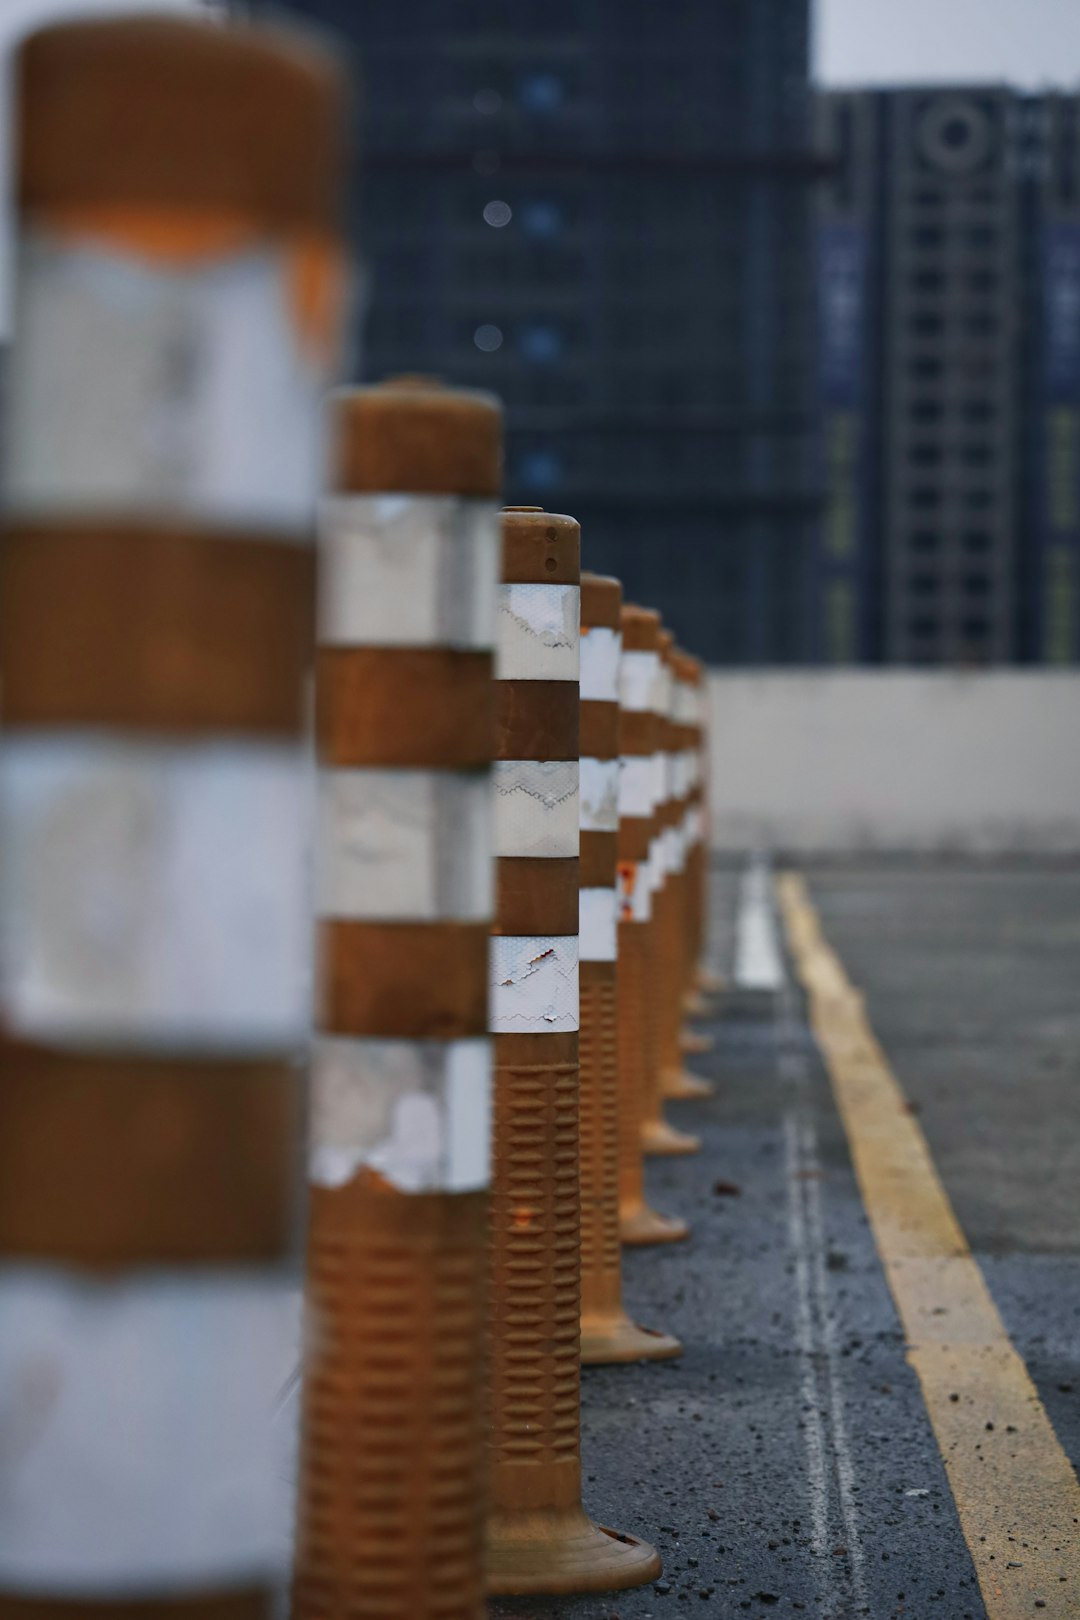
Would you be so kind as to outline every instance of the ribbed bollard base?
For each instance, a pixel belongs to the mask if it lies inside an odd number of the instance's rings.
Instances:
[[[633,1322],[623,1309],[609,1313],[583,1317],[581,1325],[581,1360],[583,1365],[614,1365],[646,1360],[672,1360],[683,1353],[683,1345],[674,1336],[643,1327]]]
[[[0,1620],[274,1620],[281,1612],[276,1596],[265,1590],[246,1589],[218,1595],[124,1599],[82,1599],[0,1595]]]
[[[313,1190],[309,1239],[309,1303],[313,1342],[305,1375],[305,1430],[311,1450],[301,1474],[300,1522],[292,1620],[474,1620],[483,1615],[484,1429],[475,1383],[484,1357],[487,1194],[401,1194],[368,1171],[344,1188]]]
[[[657,1550],[643,1541],[594,1524],[580,1508],[561,1510],[534,1510],[505,1517],[497,1513],[489,1520],[488,1585],[492,1595],[550,1594],[628,1589],[656,1580],[663,1568]]]
[[[700,1100],[712,1096],[715,1090],[711,1083],[681,1068],[666,1068],[660,1076],[661,1096],[666,1100]]]
[[[683,1030],[680,1035],[680,1050],[685,1055],[698,1055],[714,1051],[716,1043],[713,1037],[702,1032],[690,1030]]]

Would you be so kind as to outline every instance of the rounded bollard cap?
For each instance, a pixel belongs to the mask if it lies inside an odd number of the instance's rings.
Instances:
[[[659,612],[632,604],[623,605],[621,618],[623,637],[623,646],[625,650],[658,651],[661,622]]]
[[[436,378],[404,374],[370,386],[337,390],[331,397],[334,456],[331,487],[339,493],[394,492],[496,498],[501,488],[503,412],[497,397],[482,391],[450,388]]]
[[[581,622],[583,627],[621,629],[622,592],[621,582],[616,578],[585,571],[581,576]]]
[[[32,32],[18,52],[17,201],[23,210],[77,217],[81,211],[212,211],[241,233],[253,218],[279,230],[337,230],[344,163],[345,77],[330,55],[301,35],[279,29],[216,26],[206,22],[163,15],[67,21]]]
[[[505,507],[502,516],[503,555],[502,560],[502,582],[508,584],[531,583],[580,584],[580,525],[573,517],[545,512],[541,507]]]

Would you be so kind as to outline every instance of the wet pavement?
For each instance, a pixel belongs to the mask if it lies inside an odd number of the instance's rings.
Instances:
[[[581,1598],[507,1599],[491,1606],[496,1616],[557,1615],[566,1620],[635,1620],[683,1613],[716,1616],[800,1614],[822,1620],[861,1616],[983,1620],[986,1615],[945,1472],[877,1255],[828,1083],[788,967],[779,990],[728,995],[710,1029],[718,1044],[692,1066],[718,1083],[715,1097],[706,1103],[668,1105],[673,1121],[704,1136],[700,1156],[652,1162],[648,1177],[654,1206],[689,1218],[694,1232],[687,1244],[625,1255],[626,1300],[639,1321],[677,1333],[686,1347],[680,1362],[583,1371],[585,1506],[603,1523],[654,1541],[665,1559],[662,1579],[636,1591]],[[1080,870],[890,865],[832,866],[807,872],[811,898],[851,980],[865,991],[870,1021],[927,1135],[940,1175],[1005,1323],[1074,1466],[1080,1461]],[[727,867],[714,874],[714,959],[731,973],[741,872]]]

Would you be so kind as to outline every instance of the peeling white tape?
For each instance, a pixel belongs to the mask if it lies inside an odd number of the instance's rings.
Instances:
[[[572,858],[579,854],[579,764],[574,761],[496,761],[493,768],[495,799],[495,851],[498,856]]]
[[[309,760],[303,748],[235,742],[136,743],[102,733],[20,733],[7,735],[0,756],[0,1012],[11,1034],[58,1043],[116,1044],[177,1049],[292,1048],[305,1040],[309,1025],[312,942],[308,860],[311,814]]]
[[[580,587],[572,585],[505,584],[499,587],[496,654],[496,675],[498,679],[552,680],[579,681],[579,645]]]
[[[582,888],[579,893],[579,923],[580,955],[581,961],[615,961],[617,956],[617,927],[618,905],[616,888]]]
[[[501,535],[497,504],[491,501],[432,495],[378,494],[327,497],[320,503],[318,641],[323,646],[445,646],[469,650],[494,647]]]
[[[619,808],[620,760],[583,757],[580,762],[581,806],[581,829],[591,831],[616,832],[618,828]]]
[[[581,628],[580,677],[582,701],[606,701],[615,703],[619,702],[619,675],[622,639],[619,631],[609,627],[585,627]]]
[[[471,772],[365,769],[327,769],[319,772],[316,905],[319,916],[389,921],[482,920],[491,917],[494,903],[492,786],[488,771]]]
[[[287,1579],[292,1551],[292,1485],[295,1468],[295,1412],[277,1413],[279,1398],[300,1360],[300,1293],[292,1272],[267,1269],[143,1271],[134,1278],[98,1279],[53,1268],[9,1265],[0,1268],[0,1480],[0,1586],[30,1594],[118,1600],[157,1589],[195,1592],[209,1585]]]
[[[657,651],[635,650],[623,651],[620,663],[620,690],[619,700],[622,707],[635,712],[648,712],[654,707],[653,698],[660,660]]]
[[[325,1187],[343,1187],[363,1166],[378,1172],[404,1193],[463,1192],[485,1188],[490,1182],[491,1052],[488,1039],[450,1041],[358,1039],[320,1036],[315,1039],[312,1057],[309,1167],[311,1181]]]
[[[295,264],[284,247],[248,250],[184,268],[34,230],[20,243],[17,278],[19,307],[7,378],[5,497],[6,509],[24,514],[178,514],[208,525],[234,525],[263,532],[307,533],[323,476],[323,396],[330,380],[326,362],[295,320]]]
[[[494,1033],[551,1033],[579,1029],[578,935],[547,937],[492,936],[491,945],[490,1029]]]

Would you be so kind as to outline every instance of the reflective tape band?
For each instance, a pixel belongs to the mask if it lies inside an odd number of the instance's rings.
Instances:
[[[579,941],[576,935],[541,937],[492,936],[491,945],[490,1029],[494,1033],[552,1033],[579,1029],[578,972]]]
[[[553,680],[578,682],[579,678],[579,639],[580,587],[576,585],[526,584],[504,584],[499,587],[496,650],[496,677],[501,680]]]
[[[487,650],[495,645],[497,582],[501,540],[498,507],[491,501],[429,494],[330,495],[321,502],[319,525],[320,560],[318,639],[322,646],[440,646]]]
[[[0,757],[0,1010],[10,1035],[56,1044],[109,1045],[154,1050],[259,1051],[296,1047],[309,1028],[310,898],[306,856],[310,821],[308,758],[303,748],[235,741],[154,744],[94,733],[19,732],[7,735]]]
[[[658,753],[644,756],[623,756],[620,761],[618,797],[618,812],[621,817],[646,817],[652,814],[664,797],[664,756]]]
[[[617,868],[617,901],[620,921],[644,922],[650,919],[652,911],[648,861],[619,861]]]
[[[602,701],[615,703],[619,702],[619,675],[622,640],[620,631],[602,626],[583,626],[581,630],[580,671],[581,701]]]
[[[580,824],[583,831],[617,832],[619,819],[620,759],[598,759],[583,757],[580,762]]]
[[[5,441],[5,500],[7,509],[24,515],[181,514],[209,525],[294,533],[308,530],[323,471],[323,397],[329,381],[325,343],[312,341],[294,288],[312,244],[261,246],[186,263],[158,262],[94,239],[29,230],[18,252],[19,313],[9,364]]]
[[[580,960],[608,962],[617,960],[617,930],[618,908],[617,892],[615,888],[581,888],[579,899]]]
[[[323,1036],[315,1039],[312,1056],[309,1172],[313,1183],[330,1188],[346,1185],[363,1167],[372,1168],[403,1193],[474,1191],[485,1188],[490,1182],[491,1050],[487,1039],[451,1041],[332,1038]]]
[[[650,707],[661,716],[670,717],[672,712],[674,679],[670,667],[663,658],[658,658],[657,667],[654,677]]]
[[[292,1552],[292,1479],[295,1467],[295,1412],[278,1414],[278,1402],[300,1359],[300,1292],[291,1271],[248,1269],[141,1271],[133,1277],[97,1279],[55,1268],[0,1266],[0,1429],[6,1437],[0,1510],[0,1587],[56,1598],[115,1600],[163,1587],[193,1594],[210,1585],[286,1579]]]
[[[493,766],[495,805],[495,851],[498,856],[569,858],[577,856],[579,847],[579,765],[577,760],[560,761],[499,760]]]
[[[620,661],[619,684],[619,699],[621,707],[638,712],[653,710],[653,695],[660,661],[658,652],[641,650],[624,650]]]
[[[492,790],[488,772],[364,769],[324,769],[318,776],[318,827],[316,847],[316,910],[321,917],[398,921],[479,920],[491,917],[494,907]]]

